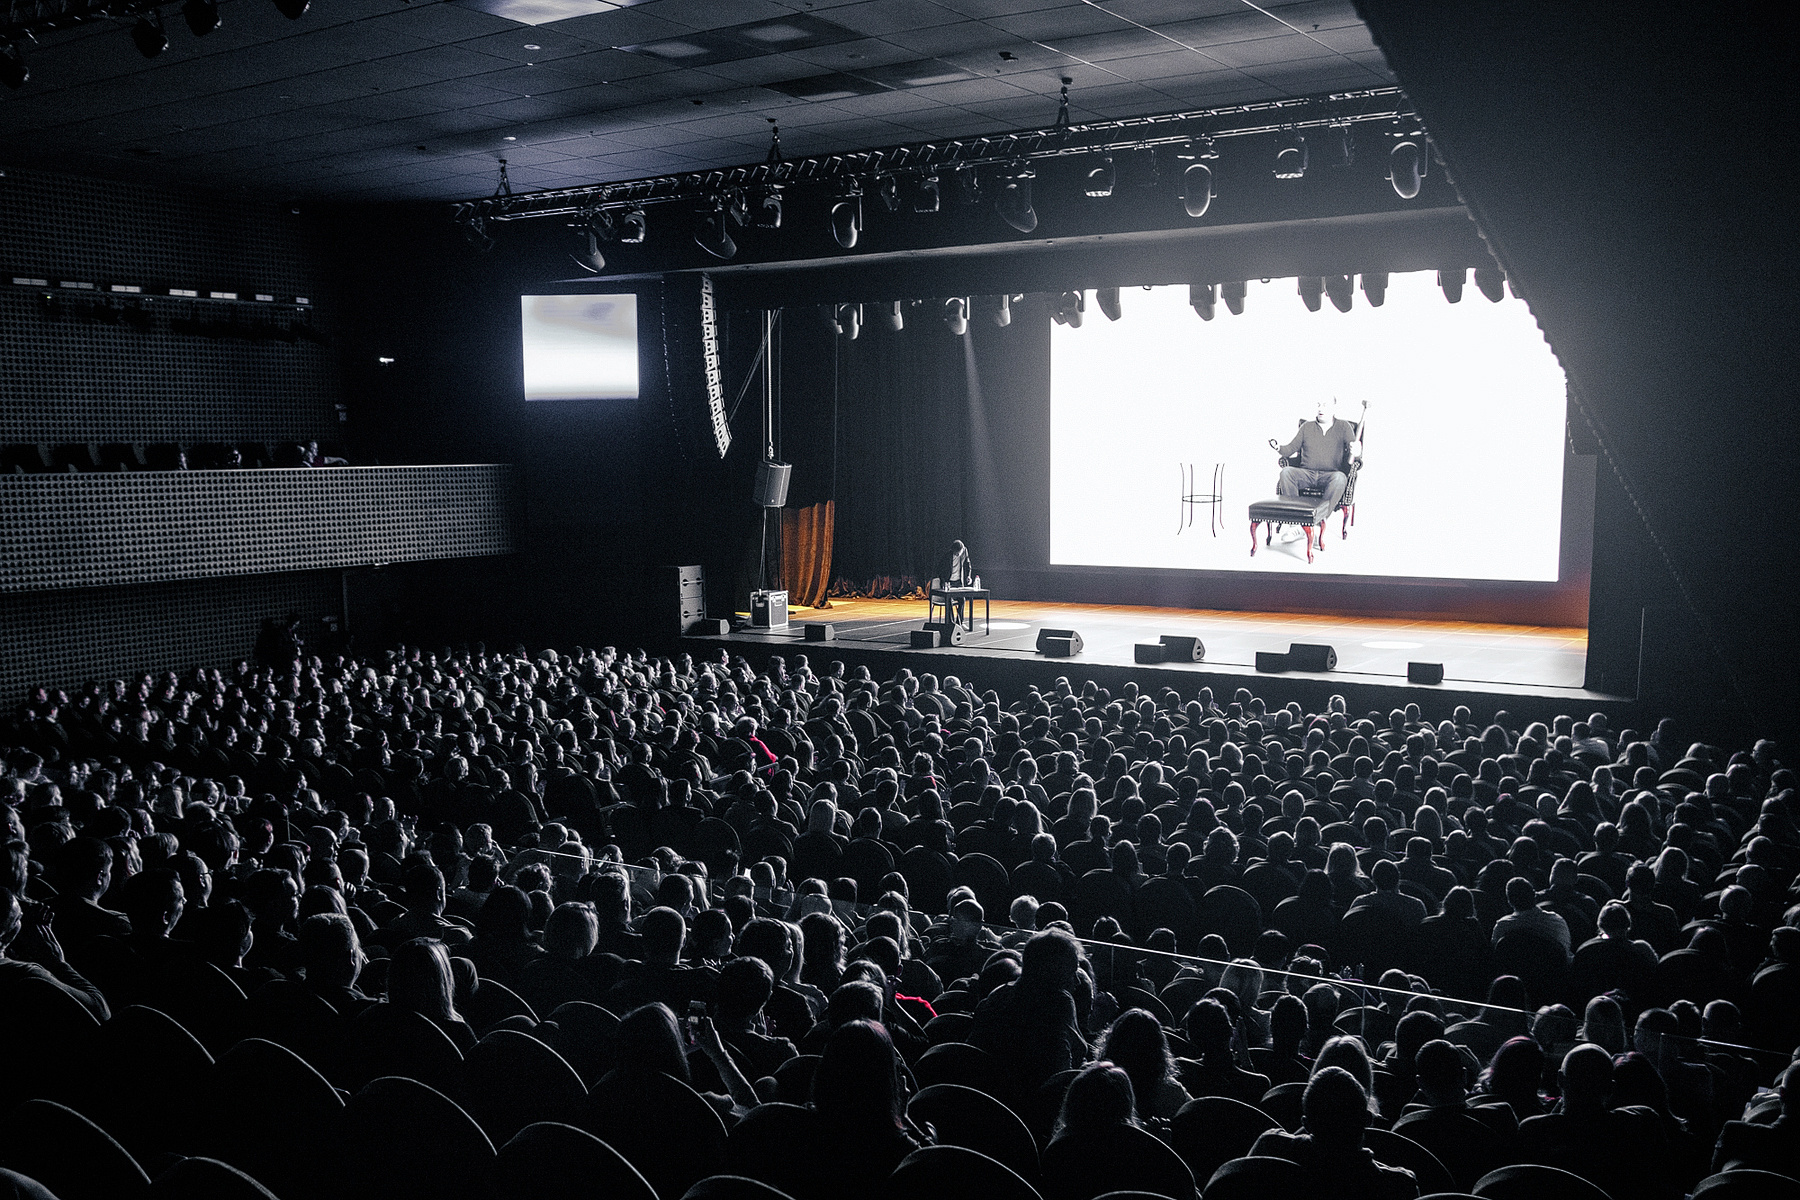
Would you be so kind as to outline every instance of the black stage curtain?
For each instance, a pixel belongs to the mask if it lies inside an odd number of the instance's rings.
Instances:
[[[787,383],[783,427],[800,503],[835,497],[834,578],[861,587],[877,577],[910,577],[921,584],[935,575],[955,538],[967,542],[977,570],[1003,564],[1018,552],[1020,522],[1041,521],[1047,452],[1048,328],[1040,313],[1020,305],[1007,329],[972,320],[969,337],[952,336],[932,310],[909,310],[907,328],[897,332],[869,323],[855,342],[837,337],[819,323],[790,320],[786,333]]]

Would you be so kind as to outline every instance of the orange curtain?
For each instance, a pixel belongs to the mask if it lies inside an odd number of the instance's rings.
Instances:
[[[834,501],[828,500],[807,507],[782,509],[781,560],[781,575],[792,605],[820,608],[829,607],[828,590],[830,584],[834,530]]]

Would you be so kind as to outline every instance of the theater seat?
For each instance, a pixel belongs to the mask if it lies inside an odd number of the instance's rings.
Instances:
[[[891,1200],[1040,1200],[1039,1193],[1025,1180],[994,1159],[963,1147],[939,1145],[922,1148],[907,1155],[890,1177],[888,1195]]]
[[[726,1175],[717,1175],[698,1181],[683,1196],[680,1200],[796,1200],[786,1193],[765,1183],[747,1177]]]
[[[1578,1175],[1549,1166],[1537,1164],[1513,1164],[1489,1173],[1476,1183],[1472,1193],[1483,1200],[1614,1200],[1606,1191]]]
[[[150,1190],[151,1200],[283,1200],[250,1175],[216,1159],[201,1157],[192,1157],[181,1160],[158,1175]]]
[[[603,1196],[610,1200],[658,1200],[652,1187],[624,1157],[599,1138],[572,1125],[546,1122],[526,1126],[499,1150],[492,1172],[491,1200],[549,1200],[556,1197]]]
[[[910,1100],[906,1115],[916,1122],[931,1124],[936,1132],[938,1145],[955,1145],[974,1150],[996,1160],[1035,1185],[1039,1174],[1038,1152],[1032,1134],[1015,1112],[997,1099],[981,1091],[954,1084],[938,1084],[924,1088]]]
[[[1788,1176],[1762,1170],[1740,1169],[1712,1175],[1700,1181],[1692,1194],[1692,1200],[1800,1200],[1800,1182]]]
[[[137,1200],[148,1195],[151,1181],[134,1157],[117,1141],[87,1117],[64,1105],[35,1098],[14,1109],[0,1125],[0,1166],[34,1178],[60,1200]]]
[[[1308,1195],[1306,1173],[1300,1165],[1281,1158],[1257,1156],[1233,1159],[1220,1166],[1205,1186],[1202,1193],[1203,1200],[1301,1200]]]

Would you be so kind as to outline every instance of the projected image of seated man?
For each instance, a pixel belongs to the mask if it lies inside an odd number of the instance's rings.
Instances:
[[[1317,402],[1314,418],[1302,423],[1291,441],[1279,447],[1279,452],[1290,464],[1281,468],[1277,486],[1278,496],[1297,499],[1305,492],[1321,495],[1327,512],[1334,511],[1344,495],[1352,462],[1361,452],[1362,421],[1350,421],[1337,418],[1338,399],[1322,397]],[[1366,401],[1361,406],[1364,419],[1368,405]]]

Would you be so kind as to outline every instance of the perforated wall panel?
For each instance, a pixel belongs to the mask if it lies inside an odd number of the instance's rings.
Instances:
[[[299,296],[312,302],[309,323],[322,333],[330,327],[329,303],[320,295],[307,228],[288,208],[235,197],[81,179],[9,168],[0,180],[0,442],[261,440],[331,438],[339,433],[334,404],[341,398],[331,351],[318,343],[290,338]],[[169,288],[238,293],[242,304],[168,298]],[[12,285],[14,277],[45,280],[47,288]],[[112,294],[114,284],[144,289],[138,294]],[[94,284],[93,290],[61,288],[63,281]],[[266,306],[251,299],[259,294],[275,297]],[[204,332],[190,323],[203,317]]]
[[[34,684],[70,687],[92,678],[107,678],[148,671],[183,670],[195,665],[222,666],[252,653],[261,620],[295,611],[303,617],[303,630],[315,643],[324,630],[319,618],[341,615],[342,580],[336,571],[232,579],[167,582],[139,586],[24,595],[0,595],[0,704],[15,705]]]
[[[293,571],[382,563],[507,554],[516,548],[514,468],[506,465],[476,465],[0,476],[0,594]]]

